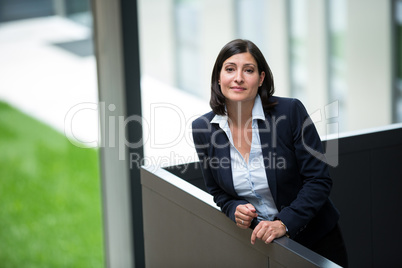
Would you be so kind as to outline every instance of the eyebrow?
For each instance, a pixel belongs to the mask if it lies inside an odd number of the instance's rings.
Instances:
[[[224,64],[224,66],[229,65],[236,65],[236,66],[238,65],[233,62],[228,62]],[[256,65],[252,63],[247,63],[243,65],[246,66],[251,66],[256,67]]]

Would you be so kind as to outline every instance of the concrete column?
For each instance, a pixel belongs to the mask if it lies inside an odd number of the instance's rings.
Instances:
[[[135,154],[137,159],[143,159],[142,141],[140,81],[138,28],[136,1],[128,0],[99,0],[93,2],[94,23],[95,27],[94,35],[97,63],[100,108],[101,144],[100,149],[101,161],[103,216],[106,263],[107,267],[145,267],[142,223],[142,202],[139,167],[136,165],[130,166],[130,155]]]

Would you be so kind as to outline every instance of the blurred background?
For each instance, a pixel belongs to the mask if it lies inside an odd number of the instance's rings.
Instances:
[[[196,117],[209,111],[210,77],[213,64],[222,46],[234,38],[249,38],[262,50],[273,72],[276,88],[276,95],[299,98],[312,116],[321,136],[350,134],[364,129],[381,127],[402,121],[402,0],[219,0],[139,0],[142,105],[144,121],[145,161],[164,166],[197,160],[189,135],[189,124]],[[99,171],[98,96],[96,62],[93,43],[93,17],[90,0],[0,0],[0,267],[89,267],[102,267],[104,263],[104,251],[101,190]]]

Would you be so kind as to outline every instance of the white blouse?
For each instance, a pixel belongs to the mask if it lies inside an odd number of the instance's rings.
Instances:
[[[275,204],[269,187],[262,154],[261,143],[258,130],[258,120],[265,120],[265,116],[263,110],[262,103],[259,95],[257,93],[252,112],[252,135],[251,148],[248,162],[247,164],[243,157],[234,145],[232,135],[228,123],[228,117],[217,115],[211,120],[211,123],[217,123],[226,134],[230,142],[230,155],[233,181],[235,190],[238,195],[244,198],[255,207],[258,214],[258,220],[273,220],[278,213],[278,211]]]

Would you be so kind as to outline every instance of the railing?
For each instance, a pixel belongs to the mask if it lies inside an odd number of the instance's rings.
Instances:
[[[145,251],[146,267],[339,267],[339,266],[288,238],[283,237],[268,245],[259,240],[253,246],[250,242],[251,230],[243,230],[239,228],[229,219],[224,215],[214,203],[211,195],[195,186],[200,178],[200,171],[194,163],[163,169],[141,168],[141,177],[143,205]],[[174,174],[186,177],[190,183]]]

